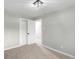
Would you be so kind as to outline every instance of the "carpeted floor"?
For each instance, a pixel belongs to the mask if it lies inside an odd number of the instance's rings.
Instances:
[[[48,49],[50,51],[61,59],[75,59],[75,57],[74,58],[71,58],[71,57],[64,55],[52,50],[50,50]],[[47,48],[46,48],[47,49]]]
[[[61,59],[55,55],[49,51],[49,50],[44,48],[44,47],[39,46],[35,44],[31,44],[33,45],[25,45],[21,47],[11,49],[7,50],[5,50],[4,55],[4,59]]]

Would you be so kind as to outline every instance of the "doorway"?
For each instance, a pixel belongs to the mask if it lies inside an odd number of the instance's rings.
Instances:
[[[41,31],[42,33],[41,26],[41,22],[42,24],[41,19],[35,20],[36,21],[32,20],[29,20],[21,18],[20,21],[20,45],[29,44],[38,43],[36,44],[41,44],[42,42],[42,34]]]

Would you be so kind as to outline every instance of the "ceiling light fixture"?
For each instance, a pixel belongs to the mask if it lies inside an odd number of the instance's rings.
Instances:
[[[33,4],[37,6],[38,7],[44,3],[45,2],[39,1],[41,0],[36,0]]]

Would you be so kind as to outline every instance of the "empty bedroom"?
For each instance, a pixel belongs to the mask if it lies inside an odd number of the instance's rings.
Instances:
[[[4,0],[4,59],[75,59],[75,0]]]

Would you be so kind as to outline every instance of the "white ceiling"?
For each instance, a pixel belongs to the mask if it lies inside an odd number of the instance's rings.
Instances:
[[[36,1],[37,0],[5,0],[4,4],[5,2],[5,13],[9,13],[8,14],[20,17],[31,18],[29,19],[34,19],[38,18],[42,16],[46,16],[44,15],[55,11],[56,11],[66,8],[74,6],[74,0],[40,0],[44,2],[44,4],[43,5],[39,7],[35,7],[32,3]]]

